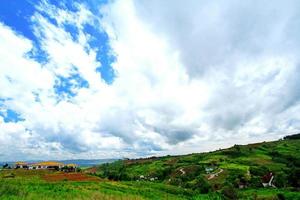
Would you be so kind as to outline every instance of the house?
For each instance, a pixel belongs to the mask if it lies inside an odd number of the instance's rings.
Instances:
[[[52,161],[47,161],[43,162],[40,162],[32,164],[33,169],[54,169],[59,170],[65,166],[65,164],[60,162]]]
[[[275,187],[273,184],[274,176],[272,172],[269,173],[262,177],[262,183],[264,187]]]
[[[245,179],[243,179],[239,181],[238,185],[239,189],[247,188],[247,183]]]
[[[71,164],[73,163],[65,165],[62,169],[64,172],[75,172],[77,170],[78,166],[77,164]]]
[[[76,164],[71,163],[66,165],[66,166],[70,168],[74,168],[74,169],[78,168],[78,165]]]
[[[44,162],[30,163],[31,164],[24,162],[16,162],[15,164],[15,168],[21,168],[33,170],[38,169],[51,169],[63,171],[68,172],[74,172],[78,169],[78,165],[76,164],[65,164],[60,162],[52,161],[42,161]]]
[[[16,162],[15,165],[15,167],[16,169],[21,168],[26,168],[27,170],[28,166],[28,163],[19,161],[20,162]]]
[[[212,167],[205,167],[205,170],[207,174],[209,174],[214,171],[214,168]]]

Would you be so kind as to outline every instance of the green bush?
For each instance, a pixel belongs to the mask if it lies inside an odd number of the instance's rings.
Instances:
[[[282,172],[278,172],[280,173],[275,174],[274,182],[275,186],[279,188],[283,188],[287,186],[288,182],[288,180],[287,182],[288,178],[286,174]]]
[[[231,169],[227,178],[226,177],[226,182],[231,184],[235,187],[238,188],[240,183],[244,184],[242,185],[247,185],[248,183],[248,181],[246,177],[245,171],[238,169]]]
[[[281,193],[277,194],[277,196],[278,200],[285,200],[286,199],[284,195]]]
[[[252,176],[249,182],[249,186],[253,188],[258,188],[262,187],[261,178],[258,176]]]
[[[300,178],[299,180],[300,174],[300,168],[292,168],[290,171],[290,172],[288,176],[289,184],[293,187],[297,188],[300,187]]]
[[[203,194],[205,194],[211,191],[211,186],[206,180],[203,176],[198,176],[196,179],[195,184],[193,189],[197,190],[198,191]]]
[[[300,139],[300,133],[297,134],[286,136],[282,139],[286,140],[291,140]]]
[[[224,186],[221,193],[223,198],[227,200],[236,200],[238,199],[238,195],[237,190],[232,186],[234,185],[228,184]]]
[[[269,169],[265,166],[251,166],[249,170],[251,174],[251,175],[258,176],[263,176],[267,174],[268,172],[269,174]]]
[[[171,178],[169,183],[172,185],[179,186],[181,186],[183,182],[181,178]]]

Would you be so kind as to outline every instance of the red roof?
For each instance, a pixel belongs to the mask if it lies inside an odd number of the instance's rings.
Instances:
[[[265,183],[269,183],[269,182],[271,179],[273,175],[273,173],[271,172],[267,174],[262,177],[262,182]]]

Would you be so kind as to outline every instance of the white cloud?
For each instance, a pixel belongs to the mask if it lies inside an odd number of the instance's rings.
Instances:
[[[53,159],[81,157],[91,158],[108,157],[130,157],[151,154],[174,154],[210,150],[231,145],[235,143],[245,143],[276,138],[299,130],[300,120],[298,116],[300,94],[297,89],[299,69],[297,27],[296,19],[299,14],[292,1],[283,5],[277,2],[263,8],[258,1],[252,4],[233,1],[229,3],[221,1],[191,1],[183,3],[179,1],[113,1],[100,9],[102,17],[90,12],[87,6],[76,4],[77,11],[68,11],[54,7],[46,1],[42,1],[32,19],[34,32],[41,44],[40,48],[49,56],[47,62],[42,64],[29,58],[27,54],[34,46],[31,41],[19,35],[3,24],[0,24],[0,76],[0,98],[5,99],[5,109],[11,109],[19,113],[24,120],[16,123],[0,121],[0,145],[7,158],[13,154],[9,149],[15,148],[16,158],[49,158]],[[96,70],[101,64],[96,58],[97,50],[92,48],[89,43],[92,36],[85,33],[84,24],[89,24],[108,34],[111,50],[116,56],[116,61],[112,64],[117,76],[112,84],[107,85]],[[76,95],[60,99],[54,88],[61,76],[67,78],[76,73],[89,83],[89,87],[80,87],[74,79],[71,89]],[[78,31],[78,39],[74,38],[65,28],[65,24],[72,24]]]

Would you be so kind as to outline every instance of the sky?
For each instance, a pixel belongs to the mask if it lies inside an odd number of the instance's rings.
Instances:
[[[215,150],[238,144],[275,140],[300,131],[300,3],[296,0],[278,1],[256,0],[252,1],[224,0],[190,0],[186,1],[174,0],[89,0],[85,1],[57,0],[29,0],[17,1],[3,0],[0,9],[0,161],[29,160],[40,159],[44,160],[110,158],[130,158],[182,154]]]

